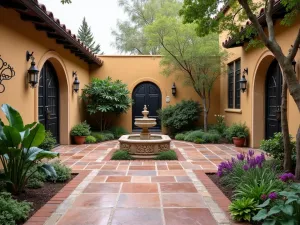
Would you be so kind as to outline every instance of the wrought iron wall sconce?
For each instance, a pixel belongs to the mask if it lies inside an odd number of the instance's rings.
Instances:
[[[177,90],[175,89],[177,89],[175,83],[175,81],[172,86],[172,95],[175,96],[176,96],[176,94]]]
[[[276,109],[275,113],[276,115],[276,119],[277,121],[281,121],[281,106],[277,106]]]
[[[79,90],[80,83],[78,79],[77,72],[78,71],[73,71],[72,74],[73,77],[75,77],[75,79],[73,83],[73,91],[77,93]]]
[[[5,91],[5,87],[3,83],[2,85],[2,81],[6,80],[10,80],[11,78],[15,76],[15,72],[13,68],[14,67],[12,67],[6,62],[1,58],[1,54],[0,57],[0,93],[3,93]]]
[[[248,68],[245,68],[243,72],[242,78],[241,78],[239,82],[240,84],[240,88],[244,94],[245,90],[246,92],[247,86],[247,81],[245,77],[245,74],[248,75]]]
[[[29,51],[26,52],[26,53],[26,57],[27,63],[30,59],[31,61],[31,65],[29,69],[28,70],[27,77],[28,75],[28,83],[29,83],[31,88],[35,88],[37,86],[38,82],[38,76],[39,72],[38,68],[37,68],[34,60],[36,59],[33,57],[33,53],[35,52],[29,53]]]

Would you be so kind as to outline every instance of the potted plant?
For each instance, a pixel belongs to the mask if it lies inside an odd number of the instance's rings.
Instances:
[[[226,135],[229,140],[233,140],[234,145],[237,147],[243,147],[245,144],[246,139],[249,135],[249,131],[248,128],[245,123],[235,123],[227,129],[226,134]]]
[[[71,136],[75,137],[74,138],[75,143],[81,145],[79,144],[84,144],[85,142],[86,137],[90,135],[90,127],[85,121],[81,123],[74,126],[71,130]]]

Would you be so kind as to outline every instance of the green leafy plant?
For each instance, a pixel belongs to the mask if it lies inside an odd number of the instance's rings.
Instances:
[[[106,130],[109,118],[108,115],[113,113],[116,114],[125,113],[130,108],[132,101],[130,97],[130,93],[127,87],[127,85],[120,80],[113,81],[109,76],[105,79],[93,78],[90,84],[86,85],[83,90],[82,94],[82,98],[87,105],[87,110],[90,115],[94,114],[99,113],[98,122],[100,126],[100,131]]]
[[[88,144],[92,144],[97,142],[97,139],[93,136],[87,136],[85,142]]]
[[[178,140],[184,140],[186,135],[187,134],[181,133],[179,133],[175,135],[175,139]]]
[[[45,134],[45,138],[41,145],[39,145],[39,149],[40,148],[44,150],[51,151],[56,145],[57,144],[56,139],[55,139],[50,131],[46,131]]]
[[[129,134],[129,133],[125,128],[118,126],[114,127],[113,126],[110,130],[113,134],[115,139],[117,139],[121,137],[123,135]]]
[[[44,182],[42,182],[42,181],[35,178],[32,178],[28,180],[26,187],[32,189],[38,189],[43,187],[44,186]]]
[[[278,193],[274,192],[265,197],[268,199],[265,202],[258,206],[260,210],[253,218],[254,221],[261,221],[263,225],[300,225],[300,183],[293,183],[285,190]]]
[[[204,133],[203,134],[203,135],[201,139],[203,140],[203,143],[218,143],[221,138],[221,136],[217,133],[210,132],[206,132]],[[195,140],[194,141],[195,143]]]
[[[92,132],[91,135],[96,138],[97,143],[98,142],[101,142],[109,140],[105,134],[101,132]]]
[[[248,221],[250,222],[252,217],[256,214],[258,210],[256,201],[254,199],[248,198],[243,198],[235,200],[230,204],[229,209],[230,213],[234,221]]]
[[[132,156],[130,155],[128,151],[124,150],[118,150],[114,152],[112,156],[111,160],[132,160]]]
[[[29,188],[37,189],[43,187],[46,180],[46,175],[43,171],[39,170],[37,170],[37,165],[33,167],[29,170],[30,174],[32,171],[35,171],[31,177],[28,180],[26,187]]]
[[[55,170],[57,175],[55,176],[49,176],[48,175],[47,180],[54,182],[65,182],[71,178],[71,175],[72,169],[65,165],[61,163],[59,162],[61,161],[56,161],[52,163],[51,164]]]
[[[71,136],[88,136],[92,133],[90,131],[90,127],[86,122],[86,121],[83,122],[74,126],[71,130]]]
[[[14,225],[17,223],[15,222],[20,222],[24,221],[28,218],[31,208],[32,204],[24,201],[22,202],[17,202],[19,201],[13,199],[10,193],[4,192],[0,192],[0,224],[7,225]]]
[[[29,172],[31,168],[38,164],[36,170],[43,170],[48,175],[56,175],[54,168],[50,165],[43,162],[47,159],[52,159],[58,156],[59,154],[41,149],[37,147],[42,143],[45,137],[45,130],[43,125],[35,122],[24,126],[22,118],[18,111],[6,104],[3,104],[1,108],[5,115],[8,121],[8,125],[5,125],[0,119],[0,159],[3,166],[3,172],[0,176],[0,179],[6,181],[7,190],[15,194],[22,192],[28,180],[36,171]]]
[[[114,135],[109,131],[104,131],[103,133],[107,140],[114,140]]]
[[[182,100],[181,102],[176,104],[177,105],[168,106],[165,108],[158,111],[159,118],[161,119],[162,123],[162,125],[169,129],[172,135],[173,134],[179,132],[177,131],[182,131],[191,129],[196,121],[199,119],[201,110],[200,107],[199,103],[191,100]]]
[[[225,137],[227,127],[225,121],[225,116],[223,115],[215,115],[217,122],[216,124],[212,126],[212,129],[216,130],[222,137]]]
[[[201,130],[196,130],[191,132],[190,132],[185,136],[184,141],[195,142],[193,141],[200,138],[201,140],[204,134],[205,133]]]
[[[170,150],[168,151],[160,152],[156,157],[155,159],[158,160],[178,160],[178,158],[176,152],[174,150]]]
[[[205,143],[203,139],[199,138],[198,138],[194,140],[194,143],[199,144]]]
[[[226,135],[227,139],[231,141],[233,137],[243,138],[247,138],[249,135],[249,130],[245,123],[234,123],[233,125],[229,127],[226,131]]]
[[[262,140],[260,145],[260,149],[264,150],[266,152],[271,155],[274,159],[277,159],[283,161],[284,157],[284,150],[283,137],[281,132],[277,133],[275,133],[273,137],[271,139],[267,140]],[[293,142],[293,138],[290,134],[290,148],[292,152],[292,159],[295,165],[296,159],[296,144],[294,140]]]

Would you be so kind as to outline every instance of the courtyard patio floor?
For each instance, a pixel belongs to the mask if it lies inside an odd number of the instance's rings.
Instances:
[[[171,147],[181,154],[179,161],[109,161],[111,153],[118,148],[118,141],[113,141],[91,145],[61,146],[55,149],[60,155],[61,161],[72,168],[74,172],[79,172],[82,178],[77,183],[67,187],[68,193],[63,199],[55,196],[51,202],[59,201],[58,207],[49,211],[42,208],[26,224],[70,225],[199,225],[235,224],[229,218],[227,209],[230,202],[204,173],[211,172],[216,172],[219,163],[232,157],[240,152],[248,150],[244,148],[236,148],[231,145],[203,144],[194,144],[185,142],[173,141]],[[43,216],[45,221],[38,218]],[[51,208],[51,203],[46,206]],[[63,190],[60,194],[65,195]]]

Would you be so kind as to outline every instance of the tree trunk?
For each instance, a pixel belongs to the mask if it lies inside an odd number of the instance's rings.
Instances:
[[[208,118],[208,112],[206,104],[206,98],[202,98],[203,106],[203,117],[204,121],[203,125],[204,127],[204,131],[207,132],[208,130],[208,120],[207,122]]]
[[[284,149],[284,170],[287,171],[291,172],[292,170],[292,152],[290,146],[289,128],[288,124],[287,113],[287,82],[286,84],[284,77],[283,79],[282,91],[281,108],[281,122],[283,139]]]
[[[296,137],[296,168],[295,173],[296,179],[300,180],[300,127],[299,125],[298,131]]]

